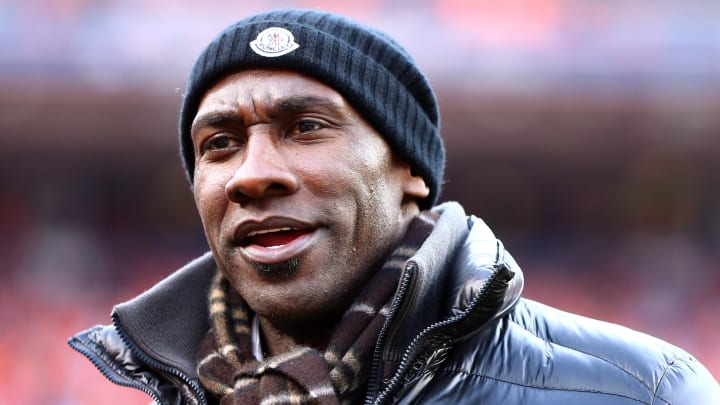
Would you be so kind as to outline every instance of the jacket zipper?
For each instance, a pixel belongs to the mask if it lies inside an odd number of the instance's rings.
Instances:
[[[406,294],[409,285],[412,277],[417,267],[415,262],[410,261],[407,265],[398,289],[397,295],[391,307],[389,315],[378,336],[377,342],[374,351],[370,372],[370,379],[368,387],[368,394],[365,401],[366,405],[372,404],[374,394],[380,390],[380,384],[382,376],[378,375],[380,366],[382,359],[382,349],[386,336],[389,331],[389,326],[393,323]]]
[[[136,356],[143,362],[154,368],[174,376],[178,378],[192,390],[201,404],[207,405],[203,390],[193,381],[182,372],[176,368],[168,366],[152,358],[144,353],[127,335],[124,329],[121,325],[116,313],[112,313],[112,322],[118,333],[121,339]],[[162,404],[159,397],[157,395],[150,394],[158,404]],[[139,388],[147,393],[150,388]]]
[[[84,345],[78,339],[73,339],[69,341],[70,346],[91,361],[94,366],[110,381],[118,385],[137,389],[144,392],[152,398],[154,402],[160,404],[161,402],[160,398],[157,393],[150,388],[145,384],[139,383],[126,377],[123,381],[114,377],[107,366],[99,360],[97,354],[95,353]]]
[[[401,362],[396,373],[389,382],[384,390],[378,394],[375,400],[370,400],[370,395],[366,400],[366,404],[384,404],[387,400],[388,395],[396,391],[403,377],[409,372],[408,368],[411,362],[416,356],[417,347],[427,335],[435,330],[460,321],[465,318],[481,303],[488,299],[489,291],[501,282],[498,276],[500,267],[491,274],[488,281],[466,311],[452,318],[432,324],[420,332],[412,341],[403,354]],[[379,344],[376,348],[376,355],[378,351]]]

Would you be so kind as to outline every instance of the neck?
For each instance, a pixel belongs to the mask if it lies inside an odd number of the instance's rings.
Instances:
[[[299,325],[280,325],[267,318],[259,316],[262,346],[265,353],[273,356],[287,352],[296,347],[301,346],[310,347],[323,352],[327,347],[331,336],[339,320],[335,318],[328,320],[304,322]]]

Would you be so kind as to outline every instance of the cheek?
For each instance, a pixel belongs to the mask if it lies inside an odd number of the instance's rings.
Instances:
[[[358,225],[362,233],[368,232],[377,233],[374,237],[379,237],[386,233],[391,233],[395,226],[395,222],[399,216],[402,200],[402,193],[397,179],[392,170],[389,157],[389,153],[384,155],[381,153],[357,166],[358,170],[355,174],[356,176],[352,183],[347,186],[354,191],[357,208]]]
[[[331,202],[344,210],[352,209],[351,205],[357,207],[361,207],[376,202],[378,192],[388,187],[384,184],[386,179],[377,162],[357,159],[352,156],[341,157],[334,155],[325,165],[316,164],[311,167],[304,167],[296,171],[304,184],[305,188],[317,199]]]
[[[398,176],[391,162],[391,154],[387,151],[383,151],[377,155],[374,159],[369,160],[363,168],[364,170],[361,181],[367,187],[367,198],[370,203],[377,204],[380,211],[388,211],[400,206],[402,197],[402,193]]]
[[[201,167],[196,170],[194,178],[193,191],[196,206],[207,233],[209,231],[208,227],[222,220],[222,215],[227,204],[227,198],[225,192],[225,182],[220,175],[220,171],[205,170]]]

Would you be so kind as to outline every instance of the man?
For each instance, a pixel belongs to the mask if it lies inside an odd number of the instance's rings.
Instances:
[[[432,90],[407,53],[386,35],[334,15],[315,11],[283,10],[256,15],[227,28],[200,56],[189,78],[180,118],[180,149],[211,250],[138,297],[113,309],[113,326],[97,326],[70,339],[71,346],[88,357],[111,381],[143,390],[160,404],[431,403],[464,403],[701,404],[720,403],[720,387],[707,370],[689,354],[660,340],[617,326],[576,316],[520,298],[524,278],[518,266],[480,219],[466,215],[458,203],[436,205],[444,168],[444,149],[439,133],[439,113]]]

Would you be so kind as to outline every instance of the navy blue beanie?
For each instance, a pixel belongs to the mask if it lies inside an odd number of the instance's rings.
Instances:
[[[313,10],[279,10],[258,14],[237,22],[226,29],[208,45],[196,62],[187,83],[180,115],[179,133],[182,158],[189,178],[193,182],[195,159],[190,130],[201,100],[206,92],[221,79],[230,74],[253,68],[276,68],[295,71],[323,82],[341,94],[388,143],[394,152],[411,165],[414,173],[423,177],[430,190],[430,195],[419,203],[422,209],[431,208],[436,202],[440,192],[445,160],[445,151],[439,132],[439,113],[436,98],[427,80],[404,49],[385,34],[334,14]]]

